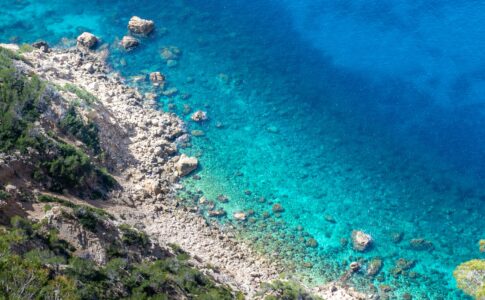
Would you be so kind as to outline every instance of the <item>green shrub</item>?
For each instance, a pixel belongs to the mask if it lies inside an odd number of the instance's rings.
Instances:
[[[98,134],[98,127],[93,123],[89,121],[86,125],[77,113],[74,107],[71,106],[68,110],[63,118],[59,121],[59,127],[63,133],[68,134],[78,139],[91,149],[92,149],[95,154],[99,154],[101,151],[99,139]]]
[[[306,300],[321,299],[307,293],[298,283],[289,281],[276,280],[270,283],[264,283],[262,286],[262,293],[266,295],[264,299],[267,300],[275,300],[279,299],[286,300]]]
[[[11,222],[15,227],[1,229],[0,236],[0,294],[10,299],[55,299],[54,294],[63,299],[176,299],[180,297],[192,299],[245,299],[240,293],[234,296],[229,288],[218,285],[199,271],[191,267],[185,262],[173,257],[168,257],[154,261],[147,261],[137,264],[127,257],[120,257],[112,259],[104,266],[97,266],[93,261],[72,256],[70,245],[59,240],[55,230],[46,230],[43,224],[33,224],[24,219],[16,218]],[[27,249],[29,245],[36,248],[24,253],[14,253],[11,249]],[[49,201],[57,198],[45,196],[44,201]],[[22,243],[23,247],[12,247]],[[58,268],[62,264],[66,264],[65,268]],[[26,241],[38,241],[33,244]],[[22,285],[27,282],[25,290]]]
[[[3,190],[0,190],[0,200],[5,200],[10,197],[10,194]]]
[[[97,98],[93,95],[84,89],[72,84],[68,83],[66,83],[63,88],[65,90],[70,92],[74,94],[82,100],[84,100],[86,103],[91,104],[97,101]]]
[[[19,51],[21,53],[26,53],[31,52],[35,49],[29,44],[22,44],[21,46],[20,44]]]
[[[150,241],[146,233],[137,230],[132,228],[129,224],[123,224],[119,226],[119,228],[122,233],[122,240],[125,245],[132,246],[138,246],[145,247],[149,245]]]

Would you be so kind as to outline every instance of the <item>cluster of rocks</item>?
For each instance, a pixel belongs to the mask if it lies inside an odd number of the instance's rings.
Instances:
[[[61,87],[67,83],[75,85],[96,96],[97,101],[86,106],[84,113],[98,125],[101,142],[114,175],[121,186],[120,190],[113,192],[109,204],[109,211],[123,218],[126,223],[142,228],[161,244],[175,243],[194,256],[194,263],[203,268],[208,265],[217,266],[218,274],[206,267],[206,271],[222,282],[230,285],[250,295],[254,295],[262,282],[276,278],[278,273],[278,266],[253,252],[246,246],[236,241],[232,233],[225,233],[216,226],[209,224],[199,215],[178,209],[175,194],[182,186],[177,183],[180,178],[196,170],[198,166],[197,158],[177,154],[176,140],[186,135],[183,123],[176,115],[155,110],[145,105],[148,100],[135,89],[125,86],[120,76],[111,72],[104,60],[108,54],[103,50],[94,52],[83,49],[70,49],[66,50],[52,49],[48,53],[38,50],[26,54],[26,58],[32,63],[31,72]],[[70,92],[61,90],[61,95],[68,101],[73,101],[78,97]],[[226,212],[213,212],[222,214]]]
[[[196,158],[177,154],[177,141],[188,139],[184,124],[176,115],[153,110],[149,104],[153,99],[123,84],[123,78],[113,73],[104,61],[107,55],[106,50],[96,51],[84,51],[89,45],[87,35],[78,42],[83,49],[60,50],[51,48],[47,53],[41,49],[25,55],[32,63],[32,71],[44,78],[60,86],[70,83],[78,86],[99,98],[85,112],[100,128],[100,137],[115,175],[122,188],[119,192],[113,192],[110,204],[110,211],[123,217],[126,222],[145,230],[162,244],[173,243],[181,245],[184,250],[194,255],[194,263],[203,268],[208,265],[217,266],[218,272],[206,270],[217,279],[251,295],[258,290],[260,283],[276,278],[281,268],[277,261],[271,262],[255,253],[247,246],[236,241],[231,231],[225,232],[213,224],[208,222],[195,212],[179,210],[175,195],[177,190],[184,188],[176,182],[182,177],[186,176],[197,170],[199,162]],[[373,243],[370,235],[360,231],[356,231],[351,234],[354,248],[359,251],[364,251]],[[252,213],[248,211],[237,211],[232,216],[241,224],[250,223]],[[320,288],[318,292],[330,299],[340,299],[334,295],[344,295],[346,289],[341,289],[338,293],[332,292],[333,288]],[[190,118],[195,122],[201,122],[208,119],[206,111],[196,111]],[[151,83],[165,83],[165,76],[157,71],[149,75]],[[208,211],[211,217],[223,217],[227,215],[225,211],[214,207]],[[274,215],[279,215],[285,211],[281,203],[270,203]],[[301,243],[310,248],[318,247],[317,241],[310,237],[306,237]],[[381,269],[376,262],[367,267],[372,276]],[[66,91],[60,91],[67,100],[76,96]],[[223,203],[230,200],[221,194],[216,200]],[[199,202],[203,204],[209,202],[201,196]],[[332,224],[335,220],[330,216],[325,219]],[[350,296],[341,299],[357,299]],[[249,190],[245,192],[248,196],[252,194]]]
[[[155,25],[154,21],[141,18],[137,16],[133,16],[128,23],[128,29],[130,33],[138,36],[145,37],[152,33],[155,29]],[[131,35],[125,35],[120,42],[120,44],[125,50],[130,51],[139,46],[141,40]]]

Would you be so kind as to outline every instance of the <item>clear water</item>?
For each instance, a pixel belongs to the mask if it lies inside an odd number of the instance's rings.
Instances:
[[[396,3],[377,1],[274,1],[270,0],[224,1],[91,1],[85,4],[70,0],[56,1],[0,1],[0,41],[32,42],[40,38],[61,46],[85,30],[95,33],[110,45],[112,66],[129,79],[155,70],[166,74],[170,86],[180,90],[175,97],[160,97],[160,109],[174,111],[187,120],[189,130],[204,130],[205,136],[191,138],[191,146],[181,150],[201,158],[200,179],[186,178],[187,192],[180,196],[188,199],[202,193],[229,213],[222,223],[232,222],[240,228],[241,236],[263,252],[285,262],[290,274],[294,271],[312,283],[318,284],[340,278],[352,260],[380,257],[385,265],[379,276],[370,278],[363,272],[350,280],[363,291],[389,284],[392,288],[391,297],[399,298],[408,292],[416,299],[467,299],[455,286],[451,273],[456,265],[471,258],[484,257],[478,250],[477,241],[485,236],[484,145],[483,106],[485,89],[483,4],[473,1],[400,1]],[[126,32],[126,25],[132,14],[155,20],[158,32],[143,41],[140,48],[128,54],[116,48],[116,43]],[[374,247],[365,253],[354,252],[350,244],[342,245],[342,239],[349,241],[352,229],[363,229],[375,239]],[[160,49],[172,45],[183,50],[177,66],[170,69],[160,57]],[[210,121],[195,125],[184,111],[184,104],[208,112]],[[399,258],[416,261],[415,266],[402,274],[392,274]],[[255,212],[253,219],[243,223],[232,220],[232,212],[251,209]],[[424,238],[434,245],[434,250],[415,250],[408,243],[415,238]],[[271,211],[273,203],[280,203],[286,211],[278,215]],[[319,243],[317,248],[306,247],[305,243],[311,236]],[[216,199],[219,194],[227,195],[229,202],[220,204]],[[402,242],[393,243],[394,233],[403,233]]]

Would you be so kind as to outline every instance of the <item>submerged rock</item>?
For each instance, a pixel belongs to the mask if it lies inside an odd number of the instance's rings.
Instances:
[[[77,37],[77,45],[88,49],[92,49],[97,45],[98,41],[99,41],[97,37],[91,33],[87,32],[83,32],[82,34]]]
[[[485,299],[485,260],[481,259],[474,259],[461,264],[454,270],[453,275],[456,278],[457,286],[467,294],[478,299]]]
[[[360,270],[361,266],[359,262],[351,262],[349,268],[350,266],[350,271],[352,272],[356,272]]]
[[[177,162],[175,166],[178,173],[181,177],[188,175],[198,167],[198,162],[197,158],[193,157],[190,157],[184,154],[182,154]]]
[[[218,194],[217,200],[222,203],[226,203],[230,200],[229,199],[226,195],[220,194],[219,196]]]
[[[151,33],[154,30],[155,26],[154,21],[150,20],[143,19],[137,16],[133,16],[129,21],[128,26],[129,31],[136,34],[147,35]]]
[[[226,215],[226,213],[223,209],[219,209],[217,210],[212,210],[208,212],[208,215],[211,217],[222,217]]]
[[[422,238],[416,238],[418,239],[413,239],[410,241],[410,245],[413,250],[420,251],[430,251],[434,249],[434,245],[429,241]]]
[[[316,248],[318,246],[318,242],[313,238],[311,238],[307,240],[305,244],[308,247],[312,248]]]
[[[351,236],[354,250],[360,251],[363,252],[365,251],[371,246],[372,242],[372,237],[368,234],[362,231],[358,230],[353,230]]]
[[[171,60],[175,61],[178,60],[182,52],[178,47],[174,46],[167,46],[169,47],[165,47],[161,50],[160,54],[163,60],[164,60],[167,62]]]
[[[381,259],[377,258],[375,258],[370,261],[367,268],[367,275],[373,277],[379,273],[382,268],[382,266],[383,264]]]
[[[284,212],[284,209],[281,204],[277,203],[272,206],[272,211],[275,213],[279,213]]]
[[[151,82],[155,85],[163,85],[165,82],[165,76],[159,72],[151,72],[149,76]]]
[[[199,110],[195,112],[191,115],[191,120],[196,121],[194,122],[199,122],[204,121],[208,119],[207,114],[206,112]]]
[[[139,46],[139,40],[131,36],[124,36],[120,42],[120,44],[124,49],[129,51],[132,50],[138,46]]]
[[[238,211],[240,212],[235,212],[233,215],[234,218],[239,221],[245,221],[247,216],[246,215],[244,212]]]

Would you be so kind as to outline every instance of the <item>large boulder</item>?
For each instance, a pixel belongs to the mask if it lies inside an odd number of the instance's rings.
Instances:
[[[154,21],[150,20],[143,19],[137,16],[133,16],[129,21],[128,25],[128,29],[133,33],[143,35],[147,35],[151,33],[154,30],[155,26]]]
[[[77,45],[83,47],[90,49],[92,49],[96,46],[99,41],[97,37],[91,33],[87,32],[83,32],[82,34],[77,37]]]
[[[121,41],[120,44],[124,49],[129,51],[135,48],[139,45],[139,40],[131,36],[124,36]]]
[[[362,231],[358,230],[353,230],[351,235],[354,249],[355,250],[362,252],[367,250],[371,245],[373,240],[372,241],[372,237],[368,234]]]
[[[198,162],[197,158],[193,157],[190,157],[184,154],[182,154],[179,159],[175,165],[177,171],[180,177],[181,176],[185,176],[189,174],[193,171],[198,168]]]

